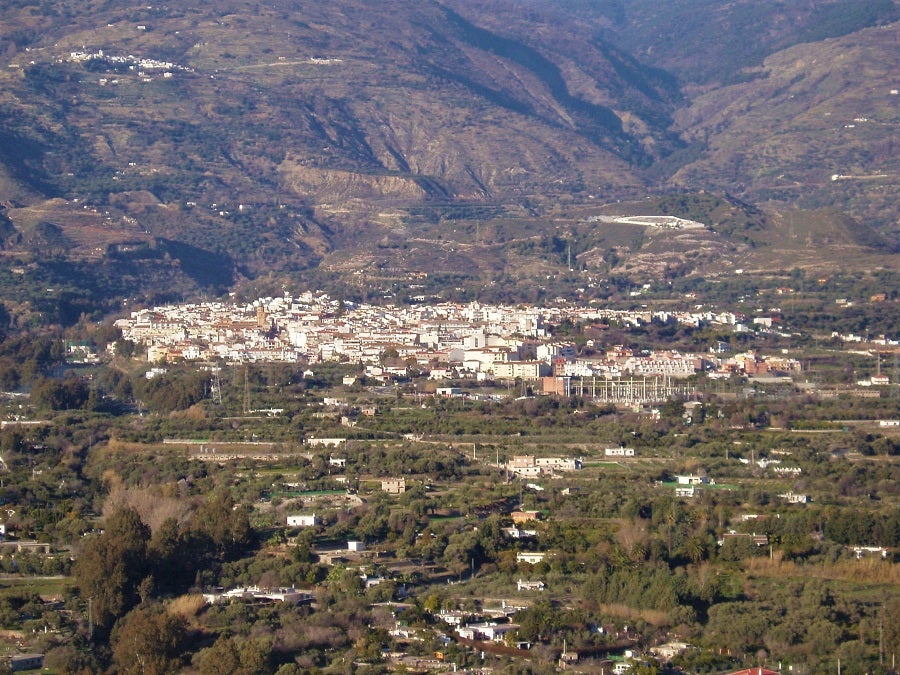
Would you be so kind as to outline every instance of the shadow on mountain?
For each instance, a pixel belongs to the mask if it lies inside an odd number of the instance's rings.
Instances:
[[[8,171],[10,176],[24,185],[49,197],[59,196],[59,191],[57,187],[47,176],[43,167],[43,163],[47,150],[44,144],[16,133],[0,130],[0,163]]]
[[[203,289],[224,288],[228,287],[234,283],[234,261],[228,256],[199,248],[179,241],[166,239],[158,239],[158,246],[172,258],[177,260],[183,272]]]

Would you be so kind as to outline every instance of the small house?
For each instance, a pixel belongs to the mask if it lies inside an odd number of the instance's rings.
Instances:
[[[541,581],[527,581],[522,579],[518,579],[517,584],[517,590],[521,592],[522,591],[543,591],[545,588],[545,584]]]
[[[319,518],[314,514],[298,514],[296,515],[291,515],[287,516],[287,527],[311,527],[319,525]]]
[[[385,479],[381,481],[381,490],[387,493],[395,495],[402,494],[406,491],[406,487],[405,478],[399,478]]]

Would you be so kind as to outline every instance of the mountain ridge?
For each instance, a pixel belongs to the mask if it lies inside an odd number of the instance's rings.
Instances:
[[[730,72],[728,86],[713,85],[709,70],[686,82],[692,68],[653,53],[653,34],[635,40],[639,26],[668,21],[688,6],[678,2],[656,11],[646,2],[557,5],[459,0],[397,3],[387,12],[369,0],[344,0],[326,5],[226,3],[134,8],[118,2],[60,2],[53,14],[22,0],[11,4],[10,19],[0,30],[0,201],[7,224],[1,250],[7,259],[38,257],[50,241],[55,255],[108,267],[110,276],[129,258],[129,277],[141,293],[153,292],[147,268],[161,257],[172,262],[179,292],[221,290],[262,275],[350,274],[356,259],[364,271],[393,251],[392,265],[429,266],[439,259],[466,272],[467,284],[483,284],[492,265],[546,274],[556,269],[522,254],[531,238],[576,231],[599,204],[668,192],[730,194],[769,214],[768,240],[738,232],[718,233],[713,249],[738,265],[746,250],[803,243],[775,234],[787,209],[819,209],[823,228],[860,228],[863,220],[890,238],[898,234],[891,191],[896,185],[890,130],[897,120],[887,99],[859,137],[832,134],[826,154],[821,125],[807,128],[801,123],[828,103],[836,121],[871,92],[871,84],[846,76],[825,96],[809,83],[839,70],[820,64],[800,74],[793,65],[843,53],[847,72],[881,54],[890,57],[866,71],[873,81],[887,81],[892,66],[890,8],[882,2],[869,13],[844,21],[853,32],[821,42],[788,46]],[[714,268],[715,256],[698,255],[691,265],[671,251],[641,252],[630,236],[579,262],[596,272],[701,274]],[[891,265],[891,243],[867,234],[853,261],[842,260],[839,249],[817,248],[822,264]],[[760,48],[790,43],[809,31],[813,10],[794,10],[799,28],[773,33]],[[732,16],[764,25],[771,17],[747,15],[747,2],[719,7],[713,27]],[[699,24],[681,36],[689,48],[709,29]],[[629,269],[600,261],[636,255]],[[887,179],[853,181],[850,176],[882,173]],[[781,173],[798,183],[785,187],[770,180]],[[611,40],[610,27],[627,25],[632,27]],[[821,2],[834,13],[847,3]],[[490,247],[487,232],[505,233]],[[434,253],[421,257],[426,240]],[[483,233],[470,242],[463,233]]]

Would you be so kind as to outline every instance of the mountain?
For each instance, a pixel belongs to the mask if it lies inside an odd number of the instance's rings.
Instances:
[[[109,312],[124,298],[144,302],[204,291],[221,292],[255,280],[303,279],[310,283],[354,284],[372,293],[402,286],[409,273],[428,272],[445,285],[534,289],[533,280],[577,267],[598,273],[704,274],[705,266],[727,254],[736,266],[761,247],[792,242],[779,234],[784,214],[797,207],[816,210],[826,230],[876,228],[870,235],[852,234],[868,264],[891,265],[890,240],[896,233],[893,67],[896,63],[894,3],[807,2],[674,2],[625,1],[399,0],[388,7],[370,0],[337,0],[331,3],[184,2],[176,6],[137,6],[117,0],[47,3],[7,2],[0,37],[0,250],[8,265],[0,274],[0,290],[9,301],[70,317],[93,306]],[[749,236],[709,221],[708,242],[653,248],[657,232],[599,236],[591,216],[606,212],[600,205],[673,192],[745,205],[750,219],[768,223]],[[753,29],[763,37],[734,49],[735,37]],[[843,257],[827,247],[815,249],[823,265]],[[681,199],[667,199],[665,208],[684,209]],[[676,24],[680,40],[667,39]]]
[[[898,6],[894,0],[814,0],[803,2],[787,0],[672,0],[663,3],[652,0],[583,0],[577,7],[598,26],[602,37],[628,49],[642,61],[671,73],[688,87],[709,87],[734,84],[747,78],[747,70],[759,67],[768,56],[800,44],[814,44],[849,35],[873,26],[887,26],[898,19]]]
[[[684,187],[699,184],[706,188],[740,190],[743,197],[758,203],[768,201],[795,204],[805,208],[830,207],[843,209],[895,236],[900,233],[896,209],[896,196],[900,190],[900,154],[896,145],[896,130],[900,124],[900,105],[895,76],[898,60],[884,57],[897,52],[897,26],[867,28],[851,35],[818,43],[798,45],[772,55],[752,71],[749,81],[700,94],[676,115],[676,127],[683,137],[703,147],[703,152],[678,170],[670,180]]]

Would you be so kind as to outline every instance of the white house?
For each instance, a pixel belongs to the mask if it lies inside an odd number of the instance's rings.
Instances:
[[[679,485],[701,485],[708,484],[710,481],[707,476],[699,476],[692,474],[687,475],[676,475],[676,480]]]
[[[510,528],[504,528],[503,531],[508,537],[515,539],[532,538],[537,536],[537,530],[523,529],[515,527]]]
[[[454,626],[460,626],[464,624],[467,619],[471,616],[469,613],[455,610],[447,610],[441,609],[438,618],[447,623]]]
[[[578,458],[548,457],[534,458],[534,465],[544,470],[554,471],[568,471],[581,470],[583,467],[583,460]]]
[[[311,527],[319,525],[319,518],[314,514],[298,514],[296,515],[291,515],[287,516],[287,527]]]
[[[520,627],[516,624],[499,624],[492,622],[468,624],[467,626],[456,629],[457,634],[465,639],[487,641],[502,641],[504,637],[507,633],[516,631]]]
[[[650,648],[651,654],[664,661],[668,661],[683,653],[691,647],[689,643],[677,642],[671,642]]]
[[[606,457],[631,457],[635,456],[635,450],[632,448],[619,447],[617,448],[607,448],[603,451]]]
[[[308,438],[305,442],[310,446],[336,447],[342,445],[346,442],[346,438]]]
[[[517,591],[543,591],[545,588],[545,584],[541,581],[526,581],[518,578],[517,585]]]

